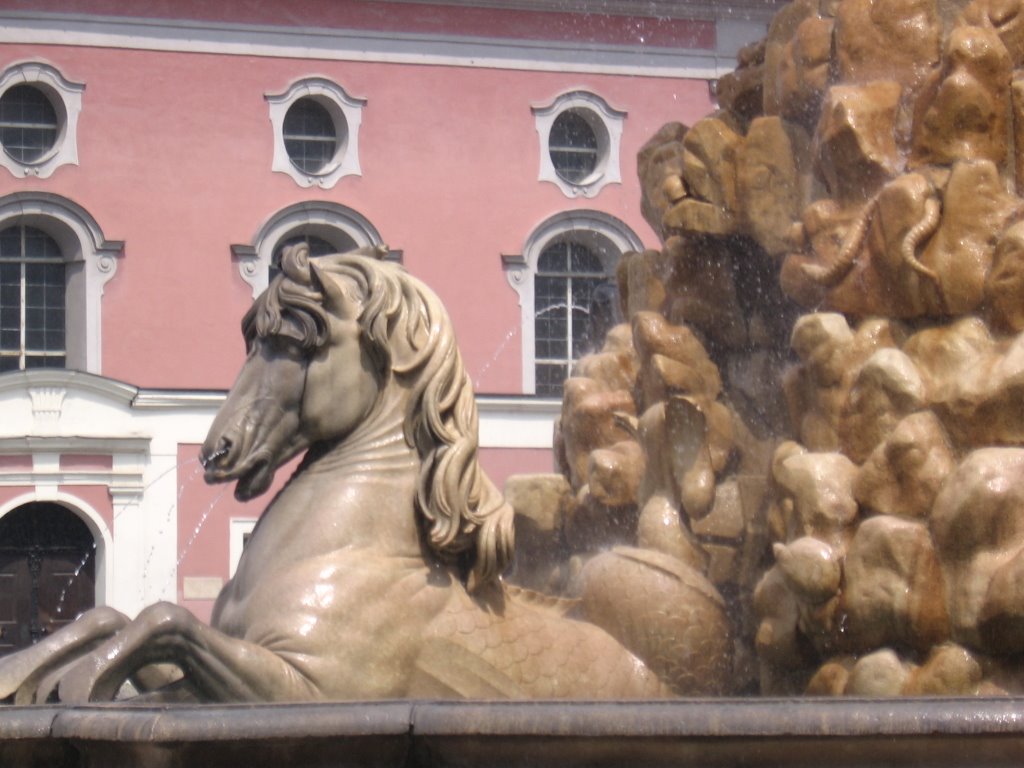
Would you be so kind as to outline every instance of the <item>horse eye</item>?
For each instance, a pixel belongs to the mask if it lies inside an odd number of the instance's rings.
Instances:
[[[271,337],[271,345],[278,353],[298,358],[305,356],[305,351],[300,340],[289,335],[280,334]]]

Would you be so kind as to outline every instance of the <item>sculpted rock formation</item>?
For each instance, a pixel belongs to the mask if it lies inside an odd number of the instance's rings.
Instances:
[[[671,123],[653,136],[638,156],[643,213],[662,241],[661,250],[625,255],[619,276],[624,324],[599,354],[580,360],[569,382],[558,435],[572,503],[591,523],[567,547],[581,562],[603,547],[626,544],[672,557],[706,577],[729,607],[735,646],[731,680],[722,690],[786,693],[901,695],[1021,692],[1024,618],[1024,475],[1024,390],[1024,8],[1018,0],[794,0],[777,15],[765,40],[741,51],[736,71],[718,81],[719,110],[691,127]]]

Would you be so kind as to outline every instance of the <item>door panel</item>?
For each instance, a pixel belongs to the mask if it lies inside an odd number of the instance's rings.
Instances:
[[[81,613],[95,605],[95,543],[86,525],[72,512],[58,504],[34,502],[13,510],[0,519],[0,655],[26,647],[70,622]]]

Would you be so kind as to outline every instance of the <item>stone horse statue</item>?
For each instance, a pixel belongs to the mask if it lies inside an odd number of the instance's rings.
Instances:
[[[305,450],[300,467],[262,514],[233,577],[218,596],[209,627],[183,608],[164,602],[146,608],[132,621],[110,608],[98,608],[34,646],[0,661],[0,698],[18,703],[111,701],[129,680],[145,701],[277,701],[419,697],[631,697],[658,698],[674,693],[646,664],[598,626],[561,616],[560,601],[509,589],[499,578],[513,553],[513,512],[478,465],[476,403],[446,314],[436,296],[398,266],[384,261],[372,249],[314,258],[301,245],[284,252],[282,270],[242,320],[248,357],[200,452],[208,482],[237,481],[236,496],[246,500],[267,491],[277,467]]]

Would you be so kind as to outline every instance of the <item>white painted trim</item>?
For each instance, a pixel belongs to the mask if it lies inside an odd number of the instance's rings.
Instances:
[[[600,257],[607,275],[614,275],[618,260],[624,252],[643,250],[642,240],[623,222],[605,212],[590,210],[573,210],[559,213],[546,220],[532,232],[526,241],[521,255],[503,255],[502,260],[508,282],[518,295],[521,311],[522,366],[523,392],[529,395],[536,391],[535,352],[535,310],[534,279],[540,254],[550,244],[559,240],[569,240],[586,244]]]
[[[114,551],[112,534],[102,517],[92,506],[72,494],[46,489],[42,493],[38,487],[35,491],[24,494],[8,501],[0,506],[0,518],[17,508],[31,502],[43,501],[58,503],[83,520],[93,536],[96,545],[95,556],[95,605],[100,606],[109,604],[108,585],[114,584]]]
[[[466,8],[485,8],[536,12],[589,13],[644,18],[648,17],[687,20],[718,20],[729,18],[768,21],[776,11],[785,6],[790,0],[731,0],[727,3],[710,0],[644,0],[643,4],[632,0],[377,0],[377,2],[397,2],[405,4],[439,5]]]
[[[561,94],[548,103],[531,107],[535,117],[535,126],[540,144],[540,164],[538,180],[553,183],[570,199],[582,196],[593,199],[607,184],[621,183],[620,148],[626,112],[613,108],[601,96],[585,90],[573,90]],[[598,160],[594,171],[585,179],[579,182],[572,182],[562,177],[555,168],[550,153],[550,133],[556,119],[566,111],[574,111],[587,121],[596,136],[598,144]]]
[[[230,518],[229,523],[229,577],[233,578],[236,572],[243,550],[243,543],[245,534],[251,533],[257,523],[257,519],[253,518]]]
[[[679,78],[714,78],[735,68],[734,52],[728,55],[708,50],[687,50],[659,47],[501,39],[447,34],[439,35],[234,24],[7,11],[0,13],[0,43],[88,47],[251,56],[510,69],[528,71],[587,73]]]
[[[281,94],[265,94],[269,107],[269,113],[274,135],[274,147],[272,170],[289,176],[300,186],[306,188],[316,185],[323,189],[332,189],[340,179],[349,175],[362,175],[359,159],[359,132],[365,99],[351,97],[341,86],[326,78],[320,77],[309,77],[294,82]],[[341,135],[334,156],[319,172],[309,174],[295,166],[287,151],[284,138],[284,122],[287,112],[294,103],[302,98],[311,98],[327,109],[337,132]]]
[[[115,380],[86,372],[67,369],[29,369],[29,370],[10,372],[0,376],[0,394],[18,390],[28,390],[39,387],[62,388],[79,392],[88,392],[122,405],[129,405],[139,393],[139,389]]]
[[[15,159],[0,147],[0,164],[18,178],[33,176],[42,179],[48,178],[62,165],[78,165],[77,138],[78,118],[82,108],[82,94],[85,84],[71,82],[52,66],[35,61],[12,64],[0,76],[0,96],[11,87],[26,84],[33,86],[47,97],[56,112],[58,130],[55,145],[38,160],[26,163]]]
[[[561,401],[544,398],[530,398],[477,397],[479,419],[479,442],[481,448],[511,448],[552,449],[554,424],[561,412]]]

